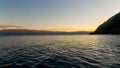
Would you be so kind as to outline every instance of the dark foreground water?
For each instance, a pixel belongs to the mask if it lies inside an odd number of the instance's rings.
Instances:
[[[115,35],[55,35],[53,36],[47,35],[43,36],[0,36],[0,68],[120,68],[120,37],[119,35],[113,36]]]

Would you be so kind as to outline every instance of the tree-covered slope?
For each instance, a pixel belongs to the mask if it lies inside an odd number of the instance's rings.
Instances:
[[[113,16],[105,22],[102,24],[93,32],[90,34],[120,34],[120,13],[117,14]]]

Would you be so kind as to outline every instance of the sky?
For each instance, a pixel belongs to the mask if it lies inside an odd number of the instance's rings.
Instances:
[[[101,24],[107,20],[107,19],[116,14],[119,12],[120,12],[120,0],[0,0],[0,29],[27,29],[40,30],[44,30],[61,31],[93,31]]]

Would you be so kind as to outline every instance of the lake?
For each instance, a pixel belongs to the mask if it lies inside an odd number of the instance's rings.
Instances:
[[[25,36],[0,36],[0,68],[120,68],[120,35],[31,35],[27,36],[27,35]]]

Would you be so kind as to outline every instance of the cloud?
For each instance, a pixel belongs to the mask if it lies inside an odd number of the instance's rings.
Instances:
[[[11,25],[0,25],[0,28],[21,28],[23,26]]]

